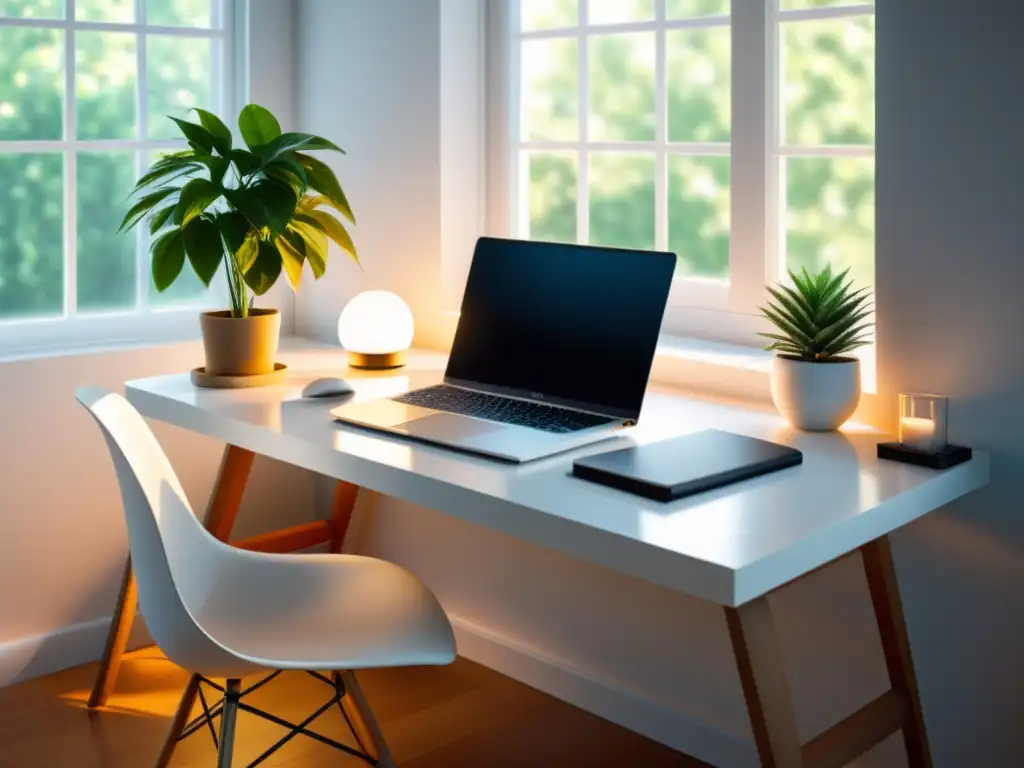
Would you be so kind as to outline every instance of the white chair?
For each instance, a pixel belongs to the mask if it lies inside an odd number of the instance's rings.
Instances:
[[[248,552],[222,543],[207,532],[194,515],[170,463],[140,414],[122,396],[89,386],[78,391],[77,398],[99,423],[110,449],[121,491],[140,605],[153,639],[168,658],[192,673],[156,765],[166,767],[178,741],[207,727],[218,747],[218,768],[230,768],[237,710],[254,714],[290,729],[288,735],[269,748],[256,763],[300,733],[381,766],[394,764],[352,670],[396,666],[450,664],[456,656],[453,630],[437,599],[408,571],[384,561],[352,555],[285,555]],[[331,700],[298,726],[257,709],[241,699],[283,670],[306,670],[330,687]],[[361,752],[308,729],[310,723],[337,703],[350,726]],[[269,669],[273,673],[243,692],[240,677]],[[212,687],[223,700],[210,707],[201,686]],[[187,722],[197,694],[204,714]],[[213,722],[220,716],[219,740]],[[209,678],[226,678],[224,687]]]

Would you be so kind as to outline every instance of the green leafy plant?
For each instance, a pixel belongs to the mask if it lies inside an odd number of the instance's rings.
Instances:
[[[297,290],[304,265],[308,263],[316,280],[325,273],[329,241],[333,241],[358,264],[358,253],[343,223],[324,208],[332,209],[354,225],[355,217],[333,170],[307,152],[318,150],[344,151],[325,138],[305,133],[282,132],[277,119],[267,109],[251,103],[241,110],[237,125],[247,148],[234,147],[232,133],[220,119],[206,110],[196,109],[199,124],[171,117],[189,143],[189,149],[165,155],[140,178],[131,195],[136,199],[121,224],[119,232],[127,231],[147,219],[151,235],[152,278],[158,291],[164,291],[179,277],[186,262],[207,287],[224,263],[233,317],[247,317],[253,296],[267,293],[283,272],[293,289]]]
[[[813,276],[803,267],[799,274],[790,269],[789,274],[793,287],[780,283],[767,289],[773,298],[759,310],[780,332],[758,334],[772,341],[765,350],[779,352],[782,356],[809,361],[826,362],[844,360],[841,356],[869,343],[868,334],[872,324],[866,320],[872,310],[866,303],[869,298],[868,289],[852,290],[852,280],[847,280],[848,269],[834,276],[829,265]]]

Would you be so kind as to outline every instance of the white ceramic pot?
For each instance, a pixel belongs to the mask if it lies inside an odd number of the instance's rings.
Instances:
[[[806,431],[829,431],[837,429],[852,416],[857,407],[861,392],[860,360],[854,359],[832,362],[811,362],[777,356],[773,360],[770,378],[770,386],[773,400],[778,410],[793,426]]]

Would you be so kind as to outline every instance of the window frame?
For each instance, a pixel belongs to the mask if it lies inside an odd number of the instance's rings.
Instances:
[[[218,289],[224,287],[220,273],[209,290],[199,298],[160,306],[149,301],[150,262],[149,253],[150,236],[147,227],[136,227],[136,304],[132,308],[79,312],[77,305],[77,161],[79,153],[95,151],[133,151],[136,178],[149,168],[148,152],[185,148],[183,139],[147,139],[150,116],[147,95],[147,41],[151,35],[219,41],[212,64],[211,109],[216,112],[237,112],[248,85],[245,70],[248,3],[243,0],[214,0],[210,27],[179,27],[147,24],[147,0],[134,0],[135,22],[79,21],[75,17],[76,0],[64,0],[64,18],[0,18],[0,28],[42,28],[63,31],[62,137],[54,140],[0,141],[0,154],[18,154],[43,152],[63,155],[62,227],[63,307],[59,314],[33,315],[0,319],[0,358],[106,346],[169,341],[198,337],[197,312],[224,304]],[[76,137],[75,36],[80,31],[121,32],[136,35],[136,139],[80,139]]]
[[[519,173],[520,149],[564,149],[579,152],[577,183],[577,239],[587,232],[589,209],[587,151],[606,149],[655,153],[655,249],[668,250],[667,156],[678,154],[692,156],[724,155],[730,157],[730,277],[728,281],[679,276],[674,279],[663,327],[664,332],[735,344],[761,347],[756,334],[770,328],[756,308],[764,301],[765,286],[780,277],[786,237],[784,218],[786,199],[783,166],[788,156],[825,157],[874,156],[874,147],[845,146],[791,147],[784,144],[784,109],[779,96],[784,77],[780,37],[784,22],[849,17],[876,13],[872,0],[805,9],[781,9],[779,0],[732,0],[730,15],[668,20],[666,0],[655,0],[654,20],[587,26],[588,2],[580,0],[576,26],[525,32],[519,30],[520,0],[490,0],[487,7],[487,55],[488,77],[487,118],[487,230],[493,235],[514,237],[519,229]],[[731,30],[731,140],[714,144],[667,142],[666,32],[671,29],[689,29],[725,26]],[[588,39],[595,34],[653,30],[656,36],[655,87],[656,136],[653,142],[588,142]],[[520,141],[520,47],[522,40],[570,37],[578,40],[579,137],[573,142]]]

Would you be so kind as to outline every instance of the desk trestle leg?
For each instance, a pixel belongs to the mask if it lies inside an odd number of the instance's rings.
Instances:
[[[841,768],[895,732],[902,730],[911,768],[932,768],[931,760],[888,537],[882,537],[860,548],[880,633],[891,686],[890,690],[802,746],[797,733],[795,717],[767,595],[736,608],[725,608],[726,618],[760,760],[765,768]]]

